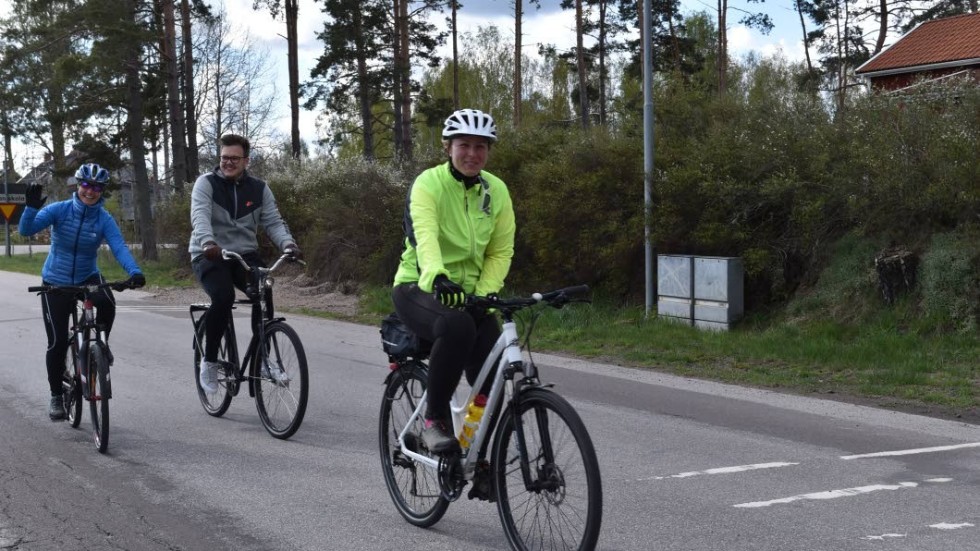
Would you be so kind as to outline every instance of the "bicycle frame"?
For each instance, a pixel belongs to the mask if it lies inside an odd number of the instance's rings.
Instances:
[[[514,371],[523,371],[527,377],[535,377],[533,364],[524,364],[516,323],[513,319],[505,319],[501,328],[501,333],[483,364],[466,400],[460,405],[453,395],[450,404],[453,420],[454,434],[458,434],[462,428],[467,406],[479,392],[495,364],[497,368],[482,418],[474,434],[473,440],[460,460],[465,480],[472,479],[479,452],[491,435],[492,423],[486,421],[496,418],[498,408],[502,408],[505,402],[502,395],[506,390],[512,397],[515,390],[505,388],[505,381],[512,381]],[[427,390],[397,437],[402,453],[432,469],[437,469],[440,462],[439,458],[428,457],[411,450],[405,444],[405,437],[413,423],[424,415],[427,396]]]
[[[91,399],[90,393],[89,374],[87,362],[89,349],[95,342],[97,346],[108,348],[104,334],[104,329],[96,324],[94,306],[92,300],[85,295],[81,300],[76,300],[76,307],[72,310],[69,345],[73,348],[77,365],[83,396],[87,400]],[[111,390],[108,396],[102,396],[103,399],[111,398]]]
[[[269,274],[277,269],[288,256],[283,255],[269,268],[248,265],[239,254],[229,251],[223,251],[224,258],[237,260],[248,272],[257,290],[257,298],[236,299],[234,304],[249,304],[253,309],[253,314],[257,308],[262,322],[252,329],[252,334],[243,359],[240,356],[233,316],[229,318],[229,327],[231,342],[227,342],[229,359],[234,361],[238,380],[259,378],[258,372],[268,353],[259,343],[263,342],[267,328],[271,323],[285,321],[285,317],[275,317],[270,297],[272,287]],[[190,310],[192,323],[195,327],[210,308],[210,304],[192,304]],[[254,388],[249,384],[249,396],[254,397]],[[199,349],[204,350],[204,342],[198,342]],[[195,312],[202,312],[199,318],[194,317]]]

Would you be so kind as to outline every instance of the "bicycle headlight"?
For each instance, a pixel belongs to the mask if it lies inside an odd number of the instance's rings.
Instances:
[[[264,284],[265,288],[270,289],[274,286],[275,280],[271,277],[267,277]]]

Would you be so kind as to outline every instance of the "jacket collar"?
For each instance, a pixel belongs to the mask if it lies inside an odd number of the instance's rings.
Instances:
[[[105,198],[103,195],[94,205],[88,205],[83,202],[78,195],[77,191],[72,193],[72,204],[75,209],[81,211],[96,211],[101,209],[105,202]]]
[[[240,184],[246,180],[250,176],[247,168],[242,174],[238,180],[230,180],[225,177],[220,169],[220,166],[216,166],[212,172],[221,182],[229,183]]]

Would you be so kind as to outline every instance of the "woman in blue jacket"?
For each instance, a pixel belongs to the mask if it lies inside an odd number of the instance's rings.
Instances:
[[[101,283],[105,281],[97,267],[97,252],[103,241],[107,243],[115,258],[130,276],[129,284],[133,287],[145,286],[145,278],[125,243],[118,225],[111,215],[103,208],[104,200],[102,193],[109,181],[108,171],[97,164],[83,164],[74,174],[79,186],[71,198],[42,208],[47,198],[42,196],[42,185],[33,183],[26,192],[26,205],[19,224],[19,233],[29,237],[51,226],[50,250],[42,270],[42,282],[47,285],[76,285]],[[69,336],[68,324],[72,310],[75,306],[75,296],[52,293],[42,295],[42,312],[48,343],[46,354],[46,365],[51,396],[48,414],[55,421],[66,418],[62,392],[62,375],[65,371]],[[115,317],[115,303],[112,291],[106,288],[93,298],[97,311],[97,323],[104,325],[107,337]]]

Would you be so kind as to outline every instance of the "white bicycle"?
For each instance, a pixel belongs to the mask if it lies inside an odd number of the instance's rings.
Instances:
[[[429,528],[441,519],[451,502],[459,498],[466,484],[473,482],[468,497],[495,502],[509,544],[513,550],[594,550],[599,535],[602,515],[602,492],[599,466],[589,433],[573,407],[547,385],[540,382],[536,365],[522,354],[515,313],[542,303],[559,308],[589,291],[584,285],[521,298],[468,297],[468,305],[497,310],[503,319],[501,335],[484,363],[464,403],[453,399],[451,407],[455,432],[460,434],[467,408],[492,372],[493,380],[483,415],[473,434],[471,444],[459,453],[441,456],[432,454],[422,444],[421,433],[426,402],[427,352],[425,344],[389,356],[391,363],[380,411],[379,445],[385,481],[392,499],[400,514],[410,523]],[[529,338],[541,309],[531,309],[524,342],[529,355]]]

